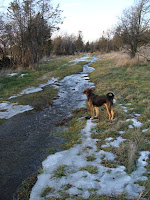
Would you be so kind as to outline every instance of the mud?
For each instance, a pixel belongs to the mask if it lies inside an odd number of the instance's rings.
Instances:
[[[63,143],[63,138],[58,137],[58,133],[60,133],[64,128],[63,126],[59,127],[57,126],[58,122],[63,121],[65,118],[70,116],[70,111],[76,108],[79,108],[84,106],[86,98],[82,93],[85,88],[94,86],[94,84],[89,81],[88,77],[88,73],[92,72],[94,69],[88,66],[93,62],[96,61],[96,57],[93,57],[91,61],[86,65],[83,66],[83,72],[66,77],[62,80],[58,82],[55,82],[54,86],[59,89],[59,98],[55,99],[52,107],[47,108],[41,111],[32,111],[20,114],[17,115],[7,120],[2,124],[0,126],[0,200],[9,200],[13,199],[13,195],[20,184],[24,180],[33,175],[40,167],[42,162],[47,156],[47,149],[54,148],[58,151],[61,151],[60,145]]]

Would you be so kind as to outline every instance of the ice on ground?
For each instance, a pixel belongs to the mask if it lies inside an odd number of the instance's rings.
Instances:
[[[26,74],[22,74],[18,77],[21,78],[25,76],[29,74],[27,72]]]
[[[28,105],[19,105],[16,103],[10,103],[9,101],[5,101],[5,102],[0,103],[0,119],[8,119],[20,113],[22,113],[33,109],[34,108]]]
[[[30,87],[21,91],[19,94],[11,96],[11,97],[8,98],[10,99],[15,98],[19,96],[21,96],[25,94],[28,94],[38,92],[43,90],[43,86],[44,87],[48,85],[53,84],[59,79],[52,77],[53,78],[46,83],[42,84],[41,84],[37,87]]]
[[[121,143],[126,139],[123,139],[123,138],[119,136],[120,137],[115,138],[117,139],[112,142],[108,142],[100,147],[102,147],[102,148],[111,146],[118,147],[119,147],[120,143]],[[106,141],[108,141],[107,139]]]
[[[140,117],[142,115],[140,114],[135,114],[136,117]]]
[[[53,155],[48,156],[46,160],[42,162],[43,170],[43,174],[38,175],[38,179],[36,183],[32,189],[30,196],[30,200],[41,200],[45,198],[40,196],[46,187],[54,188],[52,192],[46,194],[46,198],[56,197],[54,198],[61,197],[60,191],[65,192],[70,195],[76,195],[85,199],[88,199],[90,195],[90,189],[96,190],[96,193],[100,195],[120,195],[121,193],[125,193],[129,199],[134,197],[135,198],[139,197],[140,192],[144,190],[144,187],[139,185],[135,182],[139,180],[147,180],[147,177],[143,176],[146,170],[145,167],[147,164],[146,160],[148,159],[149,152],[141,152],[140,156],[137,162],[137,169],[130,175],[125,172],[125,166],[119,166],[115,168],[104,167],[101,163],[102,159],[114,161],[116,155],[110,152],[106,152],[102,150],[98,151],[96,144],[97,140],[91,138],[91,128],[95,126],[94,122],[88,119],[85,128],[81,130],[82,138],[82,143],[77,145],[66,151],[58,152]],[[56,171],[57,173],[60,166],[64,166],[65,175],[60,177],[56,176]],[[118,137],[114,144],[118,146],[119,142],[123,140],[121,137]],[[90,156],[94,155],[95,159],[92,161],[87,161],[87,156]],[[96,171],[92,173],[89,169],[96,169]],[[111,138],[107,138],[109,139],[105,141],[111,141]]]
[[[130,119],[125,120],[128,122],[128,121],[132,121],[133,122],[133,126],[136,127],[141,127],[143,124],[136,119],[134,118]]]
[[[74,59],[76,60],[69,61],[69,63],[77,64],[79,62],[83,61],[87,61],[92,57],[90,55],[86,54],[86,55],[80,58]]]
[[[143,129],[142,132],[144,133],[148,131],[148,129]]]
[[[135,128],[131,125],[127,126],[130,128]]]
[[[107,138],[106,137],[105,141],[110,141],[114,139],[111,137]]]
[[[12,77],[18,74],[19,73],[11,73],[7,75],[10,77]]]
[[[123,108],[124,112],[128,112],[127,107],[123,106],[120,106]]]
[[[127,103],[126,105],[133,105],[131,103]]]
[[[119,131],[119,134],[124,134],[126,132],[124,131]]]

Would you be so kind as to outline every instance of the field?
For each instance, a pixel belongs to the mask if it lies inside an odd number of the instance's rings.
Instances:
[[[61,134],[63,137],[67,138],[66,142],[63,146],[63,148],[68,149],[68,155],[72,148],[77,142],[83,151],[79,150],[78,157],[85,155],[85,158],[88,163],[85,167],[77,167],[79,171],[88,172],[90,174],[99,174],[100,172],[99,166],[97,166],[97,152],[103,152],[112,153],[116,156],[115,159],[106,158],[106,155],[101,155],[101,160],[100,165],[106,169],[108,174],[112,174],[114,169],[118,169],[118,166],[124,166],[126,175],[132,177],[134,173],[139,173],[139,161],[141,158],[144,163],[145,169],[141,177],[136,177],[136,181],[134,180],[135,184],[140,185],[142,189],[138,197],[134,197],[130,196],[130,199],[150,199],[150,181],[149,177],[150,163],[149,151],[150,129],[150,105],[149,107],[150,98],[149,85],[150,69],[150,65],[141,65],[133,64],[133,61],[123,61],[121,66],[117,61],[122,57],[122,61],[125,58],[123,54],[118,55],[109,54],[105,55],[97,55],[100,59],[91,65],[96,69],[90,74],[90,80],[95,83],[94,93],[99,94],[103,94],[110,91],[114,92],[116,101],[115,110],[115,120],[111,122],[109,120],[105,108],[101,108],[99,119],[91,130],[89,139],[96,140],[96,151],[93,150],[95,144],[83,147],[82,137],[86,137],[80,134],[81,128],[85,126],[86,121],[82,117],[90,114],[90,112],[86,109],[74,112],[79,114],[74,115],[68,124],[69,126],[68,130]],[[65,199],[71,197],[75,199],[82,199],[87,198],[82,187],[76,189],[78,190],[77,194],[71,190],[75,184],[68,182],[64,190],[59,189],[57,199]],[[126,191],[115,195],[109,193],[109,195],[98,195],[98,188],[89,188],[88,191],[89,192],[88,199],[118,199],[116,200],[128,199],[128,195],[126,195]],[[65,164],[58,163],[58,168],[51,172],[55,178],[60,180],[64,178],[67,179],[71,172],[67,169],[70,168]],[[56,193],[57,189],[49,183],[41,195],[45,199],[54,199],[47,196],[50,194]],[[145,157],[141,157],[142,153],[146,153]],[[81,181],[82,186],[82,178],[78,177]],[[93,175],[89,175],[89,180]],[[78,120],[78,118],[82,118],[82,120]],[[70,192],[70,196],[68,196],[68,192]],[[88,122],[86,126],[88,128]]]
[[[94,126],[91,125],[92,130],[88,130],[91,134],[89,138],[93,141],[97,141],[94,145],[97,151],[92,150],[90,145],[84,148],[82,147],[82,151],[78,152],[78,156],[86,155],[86,161],[90,164],[83,167],[79,167],[79,171],[87,172],[93,176],[98,173],[99,168],[95,166],[98,152],[114,153],[116,159],[106,159],[106,155],[100,155],[101,159],[99,163],[103,168],[107,168],[107,174],[111,174],[113,170],[119,166],[124,166],[126,175],[130,176],[139,169],[137,164],[142,155],[141,152],[150,152],[150,92],[149,88],[150,82],[150,65],[143,64],[130,61],[128,57],[124,59],[124,54],[114,54],[98,55],[96,56],[100,59],[91,65],[95,70],[89,75],[90,79],[95,85],[94,92],[97,94],[104,94],[111,91],[115,94],[116,103],[115,106],[115,119],[111,123],[109,120],[105,108],[100,108],[100,115]],[[86,62],[80,62],[75,65],[68,64],[68,60],[75,59],[72,57],[68,57],[44,62],[34,71],[22,71],[18,74],[27,74],[20,79],[18,75],[13,77],[9,77],[1,73],[0,80],[1,85],[0,90],[2,99],[7,100],[12,95],[19,93],[28,86],[32,86],[36,87],[53,77],[60,79],[70,74],[82,71],[82,66]],[[57,126],[60,126],[67,123],[68,129],[59,136],[65,138],[65,142],[62,147],[65,151],[71,148],[82,144],[83,136],[80,131],[88,124],[84,117],[91,114],[90,113],[87,105],[87,108],[77,109],[72,111],[72,116],[66,119]],[[45,102],[52,102],[58,91],[51,88],[51,95],[50,97],[48,89],[34,94],[30,94],[25,97],[24,96],[16,97],[9,101],[13,102],[17,101],[22,104],[27,104],[33,106],[37,109],[44,109]],[[144,179],[138,178],[135,183],[144,188],[135,199],[150,198],[150,179],[149,175],[150,167],[150,154],[143,158],[145,172],[140,175]],[[46,199],[66,199],[70,197],[77,199],[83,199],[80,194],[83,194],[83,188],[78,188],[78,196],[72,194],[68,195],[67,191],[71,191],[72,185],[69,184],[64,186],[64,189],[59,192],[60,197],[56,198],[46,196],[50,193],[55,193],[55,188],[48,186],[45,188],[41,194],[41,198]],[[117,195],[103,195],[97,194],[97,188],[89,188],[88,191],[90,200],[106,199],[123,200],[127,199],[125,191]],[[61,164],[54,170],[53,179],[54,177],[58,180],[72,173],[68,166]],[[24,183],[18,192],[21,200],[25,196],[29,197],[28,189],[29,191],[31,188],[30,183]],[[33,97],[35,100],[34,105],[32,101]],[[40,99],[44,99],[42,103],[41,103]],[[39,172],[42,174],[44,169]],[[25,190],[23,185],[27,186]]]

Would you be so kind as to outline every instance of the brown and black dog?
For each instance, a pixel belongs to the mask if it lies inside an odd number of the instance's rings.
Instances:
[[[98,112],[98,107],[103,106],[101,105],[105,105],[109,116],[109,120],[112,120],[114,117],[113,104],[114,94],[111,92],[110,92],[105,95],[100,95],[102,96],[95,95],[92,91],[92,89],[88,88],[84,90],[83,94],[86,94],[88,100],[88,104],[90,108],[91,112],[91,119],[93,119],[94,117],[94,109],[95,107],[96,114],[95,118],[99,118],[98,117],[99,111]]]

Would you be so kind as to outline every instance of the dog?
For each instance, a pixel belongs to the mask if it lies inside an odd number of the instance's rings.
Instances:
[[[97,95],[92,92],[92,89],[88,88],[84,90],[83,94],[86,94],[88,100],[88,104],[90,108],[91,112],[91,119],[93,119],[94,117],[94,109],[95,107],[96,114],[95,118],[99,118],[98,117],[99,112],[98,107],[99,107],[103,105],[105,105],[109,116],[109,120],[112,120],[114,117],[113,105],[115,104],[113,102],[114,98],[114,94],[111,92],[110,92],[105,95],[100,95],[102,96]]]

